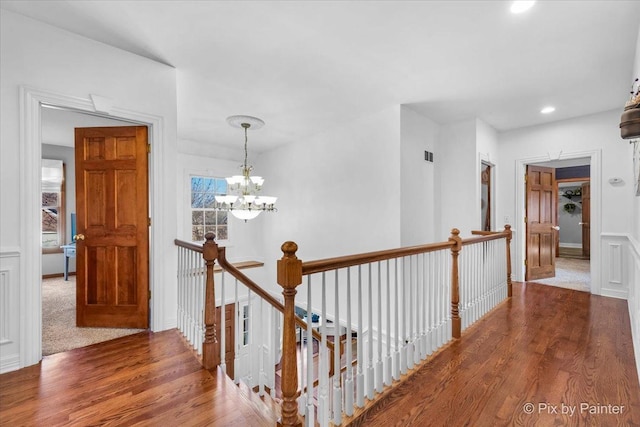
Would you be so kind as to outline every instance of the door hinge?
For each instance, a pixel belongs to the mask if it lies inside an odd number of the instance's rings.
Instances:
[[[150,153],[151,153],[151,144],[147,144],[147,152]]]
[[[527,259],[524,260],[524,265],[527,266]]]
[[[151,300],[151,290],[149,290],[148,295],[148,299]]]
[[[527,179],[528,177],[525,173],[524,180],[525,185],[527,183]]]
[[[148,226],[151,226],[151,219],[152,218],[148,217]]]
[[[527,218],[525,215],[524,220],[525,225],[527,222]]]

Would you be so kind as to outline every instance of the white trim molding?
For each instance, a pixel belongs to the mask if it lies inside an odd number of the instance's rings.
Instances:
[[[601,253],[601,238],[602,216],[601,204],[602,196],[601,160],[602,154],[601,150],[594,150],[580,152],[560,153],[560,160],[586,158],[590,158],[591,204],[591,232],[590,236],[591,244],[591,294],[601,295],[601,282],[593,278],[599,278],[602,264]],[[550,161],[548,156],[539,156],[530,158],[516,159],[515,164],[516,188],[515,193],[516,215],[513,221],[514,224],[523,224],[525,213],[525,185],[524,178],[527,165],[546,162]],[[526,235],[526,227],[522,226],[514,230],[514,281],[524,281],[525,273],[524,261],[525,257]]]
[[[41,302],[41,289],[42,263],[40,251],[40,209],[41,105],[48,105],[96,115],[96,110],[90,96],[83,98],[60,94],[36,88],[20,86],[20,180],[22,187],[21,193],[20,210],[23,221],[20,228],[21,256],[20,270],[21,284],[19,294],[20,325],[19,330],[20,353],[19,368],[38,363],[42,357],[41,345],[42,335]],[[163,187],[173,177],[162,173],[165,149],[164,118],[160,116],[132,111],[115,106],[111,108],[109,117],[149,126],[149,141],[153,147],[150,160],[149,180],[150,214],[154,222],[150,230],[150,285],[152,298],[150,302],[151,322],[151,330],[161,330],[165,328],[164,315],[164,303],[165,275],[162,271],[163,242],[167,240],[165,230],[170,229],[165,223]]]
[[[0,249],[0,373],[8,372],[19,368],[19,362],[20,358],[19,349],[19,336],[17,324],[19,319],[19,313],[15,302],[18,298],[19,290],[20,251],[19,248],[9,247],[4,247]]]
[[[629,260],[628,275],[629,282],[628,289],[628,307],[630,319],[633,345],[636,361],[636,365],[639,381],[640,379],[640,243],[631,236],[628,236]]]
[[[622,233],[601,233],[602,254],[601,285],[601,295],[617,298],[628,299],[629,284],[628,280],[627,255],[629,244],[629,235]]]

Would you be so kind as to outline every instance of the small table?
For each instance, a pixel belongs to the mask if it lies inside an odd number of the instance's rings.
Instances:
[[[61,246],[64,252],[65,263],[64,276],[64,280],[67,281],[68,279],[69,262],[69,258],[73,258],[76,257],[76,243],[71,243],[73,244],[65,245]]]

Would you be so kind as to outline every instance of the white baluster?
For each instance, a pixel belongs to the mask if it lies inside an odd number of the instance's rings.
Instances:
[[[275,366],[278,362],[279,346],[280,337],[278,325],[278,318],[279,312],[275,308],[271,307],[270,310],[270,322],[271,351],[271,356],[269,364],[270,370],[269,369],[270,380],[269,385],[271,398],[275,399],[276,395],[275,382],[276,373],[275,370]]]
[[[313,341],[312,316],[311,312],[312,308],[312,297],[311,276],[307,275],[307,329],[306,334],[307,338],[306,351],[308,366],[306,379],[307,387],[305,395],[306,403],[305,419],[307,427],[313,427],[315,418],[315,408],[313,400],[314,381],[313,368]],[[301,340],[301,350],[302,348],[302,338]]]
[[[234,293],[234,322],[235,340],[234,363],[234,382],[239,385],[240,379],[240,355],[241,341],[240,328],[244,326],[244,322],[242,322],[241,312],[240,314],[241,307],[239,303],[238,292],[238,281],[236,278],[235,282]]]
[[[401,331],[402,345],[400,351],[400,372],[404,375],[407,371],[407,327],[406,323],[407,311],[407,285],[406,281],[408,276],[405,274],[406,268],[405,258],[401,258],[401,263],[402,265],[400,271],[402,275],[400,283],[402,284],[401,289],[401,312],[399,313],[401,317]]]
[[[393,380],[392,377],[392,366],[391,343],[392,338],[391,329],[391,292],[390,269],[390,263],[388,259],[386,261],[386,318],[387,323],[386,332],[386,349],[385,372],[385,377],[384,381],[387,386],[391,385]]]
[[[353,368],[352,363],[353,359],[352,348],[353,348],[352,335],[351,310],[352,312],[351,297],[351,269],[347,267],[347,290],[346,313],[346,333],[347,335],[345,344],[346,348],[346,371],[344,387],[345,391],[344,398],[345,415],[349,416],[353,415],[354,409],[354,393]]]
[[[334,364],[333,387],[333,405],[332,409],[333,413],[333,423],[337,425],[341,424],[342,416],[342,401],[341,378],[341,357],[340,350],[341,344],[339,308],[339,288],[338,271],[336,268],[335,273],[334,287],[335,299],[334,303],[335,305],[334,330],[334,338],[333,342],[334,346]]]
[[[321,272],[322,282],[321,287],[322,297],[322,315],[320,330],[321,328],[321,336],[319,366],[319,376],[318,413],[319,422],[321,426],[328,425],[329,421],[330,400],[329,399],[329,360],[327,348],[326,329],[326,277],[325,272]],[[311,318],[308,310],[308,322]]]
[[[415,342],[414,329],[414,311],[415,289],[415,276],[413,266],[414,265],[413,256],[407,256],[409,262],[408,267],[408,276],[407,274],[408,284],[405,279],[405,289],[408,289],[408,302],[407,300],[409,318],[408,316],[407,346],[407,368],[410,369],[414,367],[414,346]]]
[[[368,307],[368,322],[367,345],[367,369],[366,374],[367,396],[369,399],[373,399],[374,395],[375,380],[373,362],[373,340],[374,336],[373,325],[373,307],[372,272],[371,262],[368,265],[368,283],[367,289]]]
[[[362,302],[363,298],[362,289],[362,277],[361,266],[358,264],[358,293],[357,297],[358,307],[357,336],[357,364],[356,387],[356,403],[358,407],[364,407],[365,385],[363,368],[364,362],[363,329],[363,309]]]
[[[393,357],[393,376],[396,380],[400,379],[401,369],[400,370],[401,350],[401,342],[399,326],[400,320],[399,286],[398,273],[398,258],[394,258],[394,276],[395,308],[394,312],[395,320],[395,351]]]
[[[378,267],[377,276],[377,292],[378,298],[377,303],[378,311],[377,315],[378,321],[378,331],[377,360],[375,368],[376,388],[377,393],[381,393],[383,389],[383,368],[382,345],[383,340],[382,329],[382,306],[383,302],[382,297],[382,281],[381,262],[376,263]]]
[[[254,344],[253,323],[253,317],[254,313],[252,301],[253,300],[252,291],[249,289],[247,293],[247,316],[248,352],[250,356],[254,354],[256,349]],[[249,357],[248,364],[249,365],[247,370],[246,381],[247,385],[252,388],[254,387],[253,376],[253,370],[254,368],[251,362],[251,357]]]
[[[258,381],[259,391],[259,396],[263,397],[265,393],[265,382],[266,378],[265,367],[265,349],[264,340],[267,335],[266,334],[267,331],[265,327],[264,310],[264,300],[260,297],[259,304],[259,313],[260,313],[258,325],[259,331],[259,340],[258,344],[260,348],[259,356],[260,358],[259,363],[260,369]]]
[[[225,375],[227,371],[226,358],[226,308],[225,301],[226,303],[225,294],[225,274],[224,270],[221,274],[220,293],[221,302],[220,311],[220,335],[219,339],[220,347],[220,358],[221,362],[220,366]]]

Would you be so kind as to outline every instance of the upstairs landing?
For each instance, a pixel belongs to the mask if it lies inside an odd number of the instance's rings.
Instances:
[[[246,387],[239,387],[219,370],[210,372],[203,369],[176,329],[157,333],[145,332],[75,350],[45,357],[41,363],[21,370],[0,375],[0,424],[16,426],[85,426],[89,425],[190,426],[275,426],[276,416],[260,398]]]

